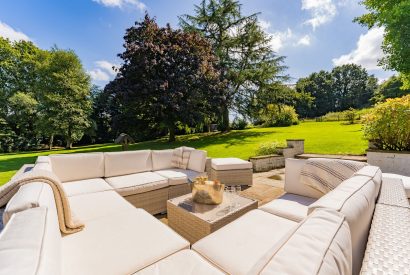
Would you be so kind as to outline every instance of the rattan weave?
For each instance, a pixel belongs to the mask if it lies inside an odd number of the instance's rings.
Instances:
[[[127,201],[134,205],[137,208],[142,208],[151,214],[157,214],[162,213],[166,211],[166,202],[168,198],[168,186],[167,188],[163,188],[143,193],[136,194],[124,197]]]
[[[192,244],[220,228],[240,217],[249,211],[257,208],[257,202],[258,201],[238,196],[238,198],[241,202],[241,205],[230,210],[228,204],[224,204],[224,202],[218,206],[207,206],[195,204],[192,204],[192,200],[190,200],[190,195],[186,195],[172,200],[168,200],[167,205],[168,225]],[[180,203],[185,201],[194,208],[196,206],[202,209],[197,212],[201,214],[196,214],[182,207]],[[221,216],[214,216],[215,209],[219,209],[223,210],[227,207],[227,212],[221,211]],[[209,208],[213,215],[207,215],[207,211],[203,211],[202,208]]]
[[[250,169],[226,170],[219,170],[211,169],[210,174],[210,179],[213,180],[218,180],[222,183],[228,186],[235,185],[244,185],[251,186],[253,183],[253,172],[252,168]]]
[[[383,178],[383,182],[381,188],[378,200],[378,203],[389,205],[404,207],[409,207],[409,203],[404,188],[403,184],[401,179],[391,178]]]
[[[365,255],[362,266],[361,274],[410,274],[410,208],[400,207],[382,204],[377,204],[375,209]]]
[[[187,184],[182,184],[169,186],[168,189],[168,199],[172,199],[183,195],[191,193],[191,184]]]

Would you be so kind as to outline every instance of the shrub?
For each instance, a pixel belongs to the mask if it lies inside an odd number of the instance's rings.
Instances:
[[[256,151],[256,156],[270,155],[274,154],[278,154],[278,149],[279,149],[284,146],[282,143],[275,141],[273,142],[260,144],[257,150]]]
[[[277,126],[288,126],[295,125],[299,123],[298,118],[298,116],[294,108],[295,107],[285,105],[279,106],[281,105],[277,105],[269,104],[265,112],[262,116],[264,120],[265,121],[264,126],[268,127]]]
[[[344,116],[346,120],[347,120],[349,124],[354,124],[355,119],[356,115],[356,110],[353,108],[349,108],[348,110],[344,111]]]
[[[389,99],[383,103],[377,104],[371,112],[363,117],[365,137],[373,142],[378,149],[386,150],[405,151],[410,151],[410,94],[401,98]]]
[[[237,117],[234,117],[236,118],[232,121],[231,125],[231,129],[236,130],[241,130],[245,129],[248,125],[248,123],[245,119]]]

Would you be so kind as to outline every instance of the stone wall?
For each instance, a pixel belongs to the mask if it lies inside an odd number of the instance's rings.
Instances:
[[[367,161],[370,165],[379,166],[383,173],[392,173],[406,176],[410,176],[410,152],[405,152],[383,151],[373,151],[369,150],[367,153]]]

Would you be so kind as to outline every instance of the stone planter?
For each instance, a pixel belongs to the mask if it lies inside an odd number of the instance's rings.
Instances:
[[[253,171],[256,172],[264,172],[269,171],[273,169],[281,168],[285,167],[285,157],[282,155],[268,155],[264,156],[260,156],[252,157],[248,160],[253,164]]]
[[[389,151],[377,150],[367,150],[367,162],[371,165],[380,167],[383,173],[393,173],[402,175],[406,176],[410,176],[410,152]]]

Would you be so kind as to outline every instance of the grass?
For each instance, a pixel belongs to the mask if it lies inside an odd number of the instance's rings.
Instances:
[[[263,128],[255,128],[239,131],[234,131],[227,133],[216,133],[196,134],[183,136],[179,136],[176,142],[172,143],[168,143],[165,138],[134,144],[129,147],[130,150],[147,149],[164,149],[177,147],[183,145],[206,150],[210,157],[235,157],[246,159],[253,156],[261,143],[276,141],[284,143],[286,139],[305,139],[305,153],[311,153],[334,154],[364,154],[368,143],[362,138],[361,124],[343,125],[339,122],[305,122],[298,125],[287,127]],[[71,150],[62,150],[42,151],[4,154],[0,154],[0,185],[6,183],[10,178],[23,164],[34,163],[38,155],[47,155],[51,153],[64,153],[87,152],[110,151],[117,151],[121,150],[121,146],[112,144],[100,144],[74,148]]]

